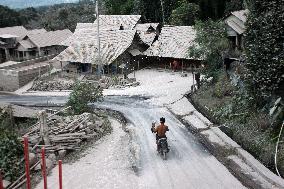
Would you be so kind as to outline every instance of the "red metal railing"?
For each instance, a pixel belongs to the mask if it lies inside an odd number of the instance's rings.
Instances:
[[[41,150],[42,160],[42,174],[44,182],[44,189],[47,189],[47,182],[46,167],[45,153],[45,149],[44,146]]]
[[[24,152],[25,166],[26,178],[27,180],[26,185],[27,189],[31,189],[30,171],[29,162],[29,151],[28,138],[26,137],[24,137]]]

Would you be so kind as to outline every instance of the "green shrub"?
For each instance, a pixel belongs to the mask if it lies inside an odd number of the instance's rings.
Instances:
[[[251,94],[255,98],[259,100],[255,101],[262,107],[272,95],[279,91],[284,80],[283,74],[284,66],[283,42],[284,16],[283,12],[284,8],[284,4],[277,0],[255,0],[250,2],[250,12],[246,23],[245,46],[245,50],[247,58],[246,69],[247,67],[246,81],[248,81]]]
[[[82,82],[81,83],[77,82],[75,85],[73,90],[69,97],[68,101],[66,105],[67,106],[71,106],[72,112],[72,114],[81,114],[85,112],[89,112],[90,110],[90,106],[89,108],[88,103],[93,103],[102,100],[103,95],[102,92],[102,88],[99,87],[92,83]]]
[[[22,143],[18,140],[18,136],[15,134],[4,130],[0,130],[0,168],[4,173],[4,177],[7,177],[13,180],[18,177],[22,173],[23,167],[22,165],[18,165],[18,164],[23,156],[23,147]]]

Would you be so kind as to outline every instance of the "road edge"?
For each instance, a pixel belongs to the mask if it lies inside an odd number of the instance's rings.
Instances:
[[[188,110],[181,113],[174,113],[176,112],[180,112],[179,107],[176,102],[168,106],[166,106],[170,112],[174,115],[187,127],[190,132],[194,134],[205,147],[222,163],[226,166],[231,173],[247,187],[255,189],[280,188],[284,188],[284,179],[283,179],[272,172],[234,141],[203,115],[195,109],[196,110],[192,110],[192,105],[195,107],[194,103],[193,105],[187,98],[188,104],[182,103],[183,108]]]

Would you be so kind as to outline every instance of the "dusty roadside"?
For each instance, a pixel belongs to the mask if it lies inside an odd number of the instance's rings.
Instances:
[[[258,189],[261,188],[265,189],[268,188],[284,188],[284,180],[276,175],[272,172],[234,141],[223,132],[219,129],[218,125],[215,125],[198,111],[192,103],[190,103],[188,99],[185,97],[180,100],[170,105],[168,105],[168,109],[193,133],[197,136],[201,143],[221,162],[229,169],[231,173],[235,175],[246,187]]]

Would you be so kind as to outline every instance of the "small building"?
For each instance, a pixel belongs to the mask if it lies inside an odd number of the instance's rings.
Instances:
[[[16,48],[17,43],[21,40],[27,35],[28,31],[27,29],[22,26],[16,26],[12,27],[0,28],[0,63],[6,61],[13,59],[14,55],[15,55],[16,58],[16,53],[14,53],[14,49]]]
[[[62,51],[65,47],[61,45],[61,42],[67,39],[73,33],[69,30],[63,30],[48,32],[44,29],[28,30],[22,26],[15,26],[13,27],[0,28],[0,63],[3,62],[12,60],[15,61],[21,61],[35,58],[48,55],[53,53],[57,54]]]
[[[100,47],[101,45],[100,54],[99,58],[98,47],[97,33],[95,29],[91,30],[81,30],[81,35],[78,34],[71,45],[61,53],[53,59],[58,61],[70,63],[68,67],[72,67],[77,66],[78,72],[91,72],[91,64],[98,65],[105,65],[105,72],[117,72],[118,66],[122,63],[126,63],[130,61],[131,55],[130,51],[135,48],[137,50],[138,36],[135,30],[104,30],[100,31]],[[137,41],[137,43],[134,42]]]
[[[148,57],[152,57],[157,58],[161,61],[166,65],[172,66],[173,62],[180,64],[175,66],[183,67],[187,66],[192,65],[196,66],[200,64],[200,60],[198,60],[189,56],[189,48],[194,44],[194,40],[196,36],[196,32],[192,26],[166,26],[163,27],[160,35],[157,41],[152,44],[149,49],[143,53]]]
[[[67,71],[74,72],[74,67],[77,67],[77,72],[88,72],[92,71],[93,65],[100,66],[98,65],[103,65],[104,69],[104,73],[117,73],[120,65],[123,64],[129,65],[132,59],[132,57],[145,51],[150,46],[141,39],[136,27],[140,21],[140,15],[101,15],[99,20],[100,26],[99,36],[100,40],[100,56],[97,48],[99,44],[98,40],[97,21],[93,23],[78,23],[75,31],[73,35],[61,44],[69,47],[58,55],[55,60],[68,63]],[[148,36],[148,43],[156,37],[156,33],[152,32],[151,35],[151,40]]]
[[[51,31],[50,32],[34,33],[26,35],[23,39],[23,40],[19,41],[16,51],[18,52],[18,55],[19,59],[29,59],[37,57],[46,56],[54,54],[58,54],[63,51],[66,47],[61,44],[61,43],[72,35],[71,31],[67,29],[63,30]]]
[[[227,18],[225,19],[225,23],[227,28],[227,32],[230,42],[231,40],[231,45],[233,49],[243,50],[243,38],[245,30],[246,30],[245,25],[247,18],[248,13],[249,15],[249,10],[247,9],[245,10],[235,11],[231,13],[231,15]]]

